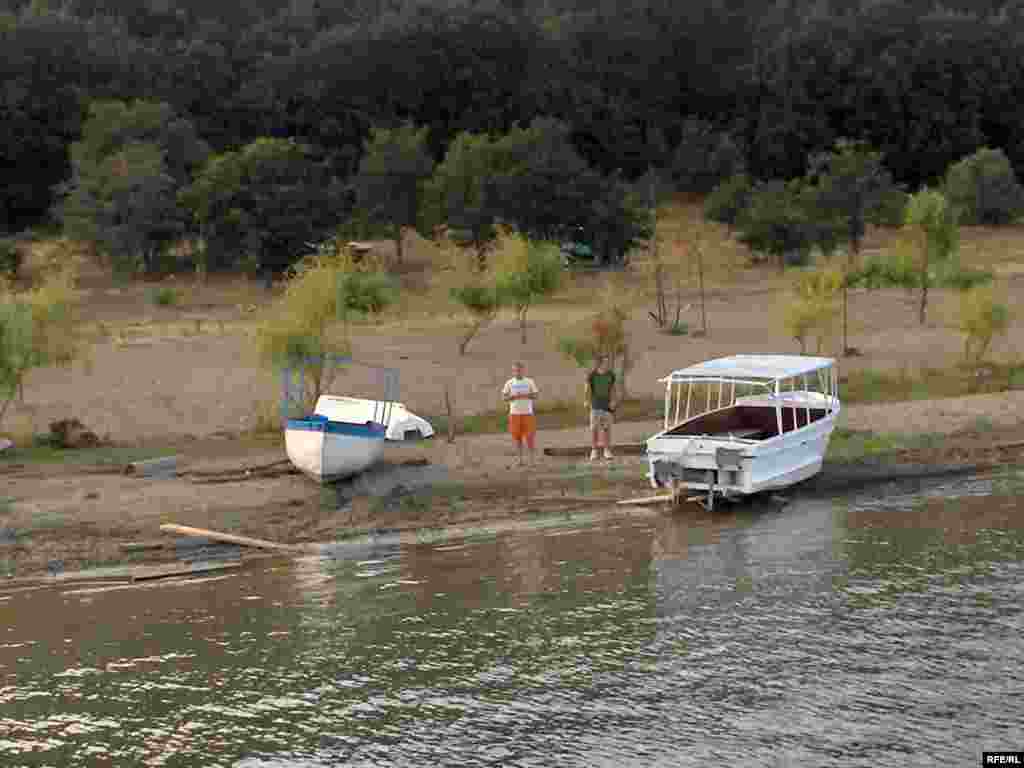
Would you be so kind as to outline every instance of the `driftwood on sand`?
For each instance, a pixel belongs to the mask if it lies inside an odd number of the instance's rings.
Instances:
[[[173,524],[164,524],[159,527],[164,533],[175,533],[181,535],[235,544],[242,546],[278,551],[289,552],[304,551],[304,547],[279,543],[233,534]]]

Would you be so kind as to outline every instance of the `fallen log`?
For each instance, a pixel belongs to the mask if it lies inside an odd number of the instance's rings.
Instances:
[[[300,471],[292,467],[273,470],[249,471],[242,473],[237,473],[214,476],[209,476],[189,477],[190,482],[194,484],[217,484],[235,482],[242,482],[247,480],[260,479],[270,479],[284,476],[301,474]]]
[[[163,541],[152,541],[150,542],[122,542],[119,547],[126,552],[132,552],[147,551],[163,549],[167,543]]]
[[[269,463],[244,467],[236,467],[220,470],[185,470],[182,474],[191,477],[196,477],[200,478],[209,477],[217,477],[238,475],[274,469],[283,465],[290,464],[290,460],[286,458]]]
[[[204,538],[244,546],[277,551],[287,551],[292,552],[303,551],[303,548],[298,546],[278,543],[249,537],[174,524],[164,524],[160,526],[161,531],[168,533],[175,533],[180,535]]]
[[[140,569],[132,573],[131,578],[132,582],[143,581],[182,576],[191,576],[226,570],[240,567],[240,561],[232,561],[230,562],[196,564],[184,567],[179,564],[168,566]]]
[[[173,476],[177,474],[177,455],[140,461],[132,462],[127,465],[124,470],[125,474],[143,477],[165,476],[168,475]]]
[[[544,448],[544,455],[558,457],[588,457],[592,449],[590,446],[578,446],[574,447],[558,447]],[[624,455],[644,455],[646,448],[646,444],[642,443],[628,443],[626,444],[615,445],[611,448],[615,454]]]

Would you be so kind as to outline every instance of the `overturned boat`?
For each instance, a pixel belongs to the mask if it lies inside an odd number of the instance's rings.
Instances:
[[[675,371],[658,381],[666,383],[664,429],[647,440],[648,476],[652,487],[669,489],[677,502],[685,491],[698,491],[696,499],[713,509],[715,496],[729,498],[784,488],[811,477],[819,472],[841,408],[838,392],[838,376],[834,359],[799,355],[739,355],[712,360]]]

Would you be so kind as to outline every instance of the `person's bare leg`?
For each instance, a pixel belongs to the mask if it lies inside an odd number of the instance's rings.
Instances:
[[[601,431],[598,425],[595,423],[592,427],[592,442],[591,461],[597,458],[599,454],[600,442],[600,435]]]
[[[612,458],[611,443],[611,426],[607,426],[604,430],[604,457],[608,459]]]
[[[536,462],[536,432],[527,435],[527,445],[529,449],[530,465],[534,466]]]

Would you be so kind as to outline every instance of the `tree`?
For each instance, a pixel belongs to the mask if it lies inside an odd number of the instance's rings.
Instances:
[[[57,269],[45,276],[39,285],[23,293],[14,293],[5,288],[0,308],[0,423],[16,396],[23,392],[26,377],[32,369],[58,365],[67,366],[81,357],[84,351],[79,310],[80,296],[76,288],[76,269],[74,263],[65,262]]]
[[[792,285],[792,295],[784,306],[783,319],[786,330],[800,345],[801,354],[806,354],[808,338],[814,334],[816,338],[816,353],[821,353],[825,340],[832,337],[842,289],[845,281],[843,272],[833,267],[824,267],[815,270],[800,273]]]
[[[905,215],[906,226],[910,229],[913,242],[917,252],[918,278],[921,291],[919,309],[919,324],[925,324],[929,285],[933,282],[935,271],[955,269],[955,258],[959,243],[959,230],[956,211],[943,194],[937,190],[925,188],[909,198]]]
[[[731,133],[717,130],[708,122],[697,119],[687,119],[681,127],[681,138],[672,155],[670,170],[673,181],[678,191],[707,194],[724,180],[732,178],[744,170],[744,152]]]
[[[831,152],[814,155],[811,159],[809,174],[810,181],[808,206],[813,222],[819,229],[818,240],[832,242],[839,233],[847,241],[846,278],[843,282],[842,297],[842,355],[849,354],[848,332],[849,277],[858,269],[861,245],[868,223],[876,222],[885,215],[886,206],[897,188],[888,170],[883,166],[881,153],[871,150],[866,144],[840,140]]]
[[[582,227],[590,239],[600,264],[622,264],[629,250],[649,237],[651,230],[651,214],[641,199],[632,192],[617,173],[605,178],[589,167],[571,143],[569,127],[556,120],[537,118],[525,129],[514,128],[510,133],[495,142],[496,169],[492,187],[498,217],[532,240],[558,241],[573,227]]]
[[[462,285],[451,288],[450,293],[451,298],[464,309],[468,317],[458,344],[459,356],[464,356],[470,342],[480,331],[494,320],[501,307],[501,300],[494,282],[486,277],[477,277]]]
[[[1024,212],[1024,190],[1018,181],[1008,158],[1001,149],[981,148],[973,154],[951,166],[947,172],[945,182],[945,194],[955,208],[962,223],[974,225],[1002,225],[1011,223]]]
[[[573,332],[559,337],[557,342],[560,353],[583,369],[592,369],[597,359],[602,356],[607,356],[611,370],[617,370],[617,380],[623,400],[627,395],[627,377],[633,363],[630,346],[630,338],[626,325],[629,316],[628,299],[619,286],[609,282],[604,294],[601,309],[593,314]]]
[[[197,137],[191,123],[176,116],[172,108],[163,103],[103,101],[92,104],[80,140],[71,146],[72,179],[59,187],[60,199],[56,211],[68,235],[97,244],[117,272],[151,271],[157,267],[159,255],[187,231],[188,213],[176,200],[177,192],[207,155],[209,148]]]
[[[704,215],[706,219],[733,227],[737,225],[743,213],[749,204],[754,188],[753,183],[747,175],[740,173],[728,178],[716,185],[706,199],[704,205]]]
[[[457,135],[449,146],[443,161],[435,169],[429,187],[428,197],[436,207],[438,223],[444,222],[460,241],[469,244],[476,253],[479,270],[486,269],[486,255],[497,235],[495,224],[497,209],[491,178],[496,171],[497,159],[494,143],[488,136],[464,132]]]
[[[355,183],[358,205],[368,211],[372,217],[391,224],[396,248],[396,259],[400,265],[403,260],[403,239],[405,231],[417,225],[426,182],[431,175],[434,164],[426,149],[427,127],[416,128],[408,124],[395,129],[375,128],[365,146],[365,151]]]
[[[261,138],[239,149],[211,157],[191,185],[180,193],[179,200],[193,213],[205,242],[204,267],[212,269],[233,267],[241,263],[255,269],[285,270],[310,251],[308,243],[320,241],[337,223],[347,203],[341,181],[334,177],[310,148],[292,140]]]
[[[998,303],[990,286],[972,288],[962,293],[959,320],[960,330],[965,336],[964,360],[976,365],[983,361],[994,339],[998,336],[1005,335],[1009,327],[1010,311],[1006,304]]]
[[[304,407],[310,408],[333,382],[334,369],[329,360],[330,356],[347,356],[352,348],[346,329],[337,323],[344,314],[340,299],[339,281],[345,269],[339,259],[319,254],[302,260],[290,270],[283,295],[271,306],[265,318],[256,330],[255,340],[257,355],[263,364],[276,370],[303,369],[306,391],[302,393]]]
[[[531,306],[557,291],[560,286],[563,272],[559,250],[551,244],[531,242],[518,233],[506,232],[499,240],[496,265],[496,290],[502,305],[514,307],[520,327],[522,344],[527,343],[526,316]]]
[[[768,254],[776,260],[780,272],[784,270],[788,260],[805,261],[813,243],[804,202],[801,196],[802,180],[795,179],[789,182],[777,181],[762,182],[755,187],[749,203],[738,220],[738,239],[753,251]]]

